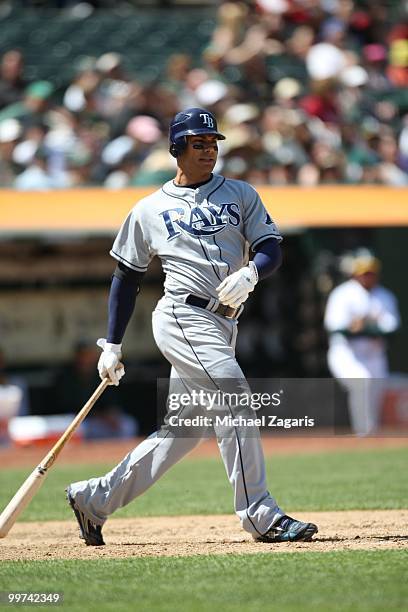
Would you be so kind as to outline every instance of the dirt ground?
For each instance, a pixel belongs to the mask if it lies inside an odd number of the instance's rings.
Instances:
[[[0,560],[84,559],[217,554],[230,554],[352,550],[361,549],[408,549],[408,510],[388,510],[384,511],[361,511],[293,513],[298,518],[316,523],[319,527],[319,532],[310,543],[274,544],[255,543],[241,528],[236,515],[159,517],[108,520],[104,529],[105,547],[86,547],[79,538],[75,520],[40,523],[27,523],[17,522],[7,537],[0,540]],[[294,437],[264,437],[263,444],[265,455],[310,453],[404,447],[408,447],[408,438],[395,436],[364,438],[348,436]],[[57,464],[107,462],[114,464],[138,444],[138,440],[71,443],[63,450]],[[17,448],[13,447],[0,449],[0,465],[11,467],[35,467],[49,450],[49,445],[42,447]],[[218,456],[218,449],[214,439],[203,442],[190,456],[194,458]]]
[[[390,510],[386,511],[359,511],[295,513],[296,517],[317,523],[319,532],[310,543],[268,544],[254,542],[249,535],[241,529],[237,518],[233,515],[160,517],[129,519],[112,519],[106,523],[104,530],[106,547],[88,547],[79,539],[75,520],[43,523],[17,523],[5,539],[0,540],[0,560],[13,560],[87,559],[190,555],[264,553],[317,551],[321,552],[364,549],[369,550],[406,549],[408,542],[408,510]]]

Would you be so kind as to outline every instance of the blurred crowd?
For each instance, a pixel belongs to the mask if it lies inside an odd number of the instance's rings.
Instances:
[[[312,186],[329,183],[408,185],[408,33],[407,6],[405,2],[341,0],[259,0],[223,3],[218,4],[216,26],[198,64],[187,52],[171,55],[161,77],[150,83],[141,83],[118,53],[106,53],[99,57],[80,57],[74,78],[63,88],[56,89],[52,81],[26,82],[24,75],[24,55],[17,49],[11,49],[2,55],[0,69],[0,186],[24,190],[66,188],[95,185],[116,189],[128,186],[160,184],[174,175],[175,161],[168,155],[167,130],[172,116],[182,108],[198,106],[211,110],[219,118],[219,128],[228,138],[221,146],[217,172],[257,184]]]

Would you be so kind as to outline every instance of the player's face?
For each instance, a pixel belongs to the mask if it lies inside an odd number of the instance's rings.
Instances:
[[[365,289],[370,290],[375,287],[378,283],[378,274],[372,271],[368,271],[364,273],[357,276],[356,277],[356,278]]]
[[[187,139],[187,146],[182,156],[182,161],[186,170],[188,169],[189,173],[205,177],[210,175],[213,170],[217,160],[218,150],[218,142],[216,136],[203,134],[204,135],[190,136]]]

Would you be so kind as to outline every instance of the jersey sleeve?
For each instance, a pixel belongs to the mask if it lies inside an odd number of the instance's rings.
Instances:
[[[346,329],[350,326],[351,320],[346,293],[341,286],[340,287],[333,290],[333,291],[329,296],[326,307],[324,319],[324,326],[328,332],[333,332]]]
[[[115,240],[110,253],[112,257],[121,262],[130,268],[139,272],[145,272],[150,262],[154,255],[151,250],[146,230],[143,226],[141,207],[140,205],[134,208],[129,214],[122,225]]]
[[[397,330],[400,325],[400,317],[397,299],[392,293],[387,290],[383,290],[381,294],[382,300],[382,307],[378,314],[377,323],[380,330],[385,333],[391,333]]]
[[[245,189],[244,198],[244,215],[243,217],[245,237],[250,246],[251,250],[255,250],[260,243],[269,238],[274,238],[280,242],[283,240],[277,227],[270,216],[262,202],[260,197],[256,191],[248,184],[244,184]]]

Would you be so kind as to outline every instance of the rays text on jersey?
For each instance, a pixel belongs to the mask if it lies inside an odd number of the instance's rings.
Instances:
[[[234,203],[227,203],[218,205],[213,204],[203,207],[197,206],[187,210],[181,207],[172,208],[161,212],[160,215],[162,216],[168,232],[168,236],[167,240],[171,240],[178,236],[183,232],[193,236],[210,236],[220,232],[229,224],[234,226],[238,226],[240,222],[240,210],[238,204]]]

